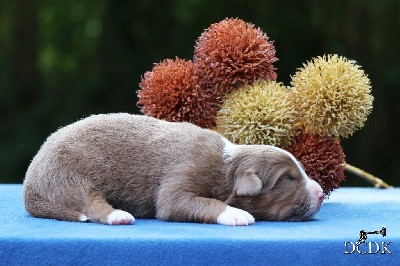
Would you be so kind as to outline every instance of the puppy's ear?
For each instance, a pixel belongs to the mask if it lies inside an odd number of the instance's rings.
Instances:
[[[262,182],[258,176],[252,171],[245,171],[245,172],[241,174],[236,177],[235,185],[236,193],[239,196],[255,196],[259,194],[262,188]]]

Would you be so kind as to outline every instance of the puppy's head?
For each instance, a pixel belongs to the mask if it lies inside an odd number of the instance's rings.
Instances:
[[[228,148],[228,153],[224,154],[228,170],[227,174],[233,176],[234,180],[232,193],[227,201],[227,204],[248,211],[258,220],[275,220],[298,221],[311,219],[315,213],[319,210],[324,197],[322,189],[319,184],[309,178],[300,163],[288,152],[272,146],[265,145],[243,146],[234,145]]]

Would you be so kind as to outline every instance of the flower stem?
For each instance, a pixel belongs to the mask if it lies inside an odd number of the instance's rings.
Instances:
[[[351,165],[347,163],[345,165],[345,170],[362,178],[373,185],[377,188],[393,188],[393,186],[391,186],[385,182],[381,179],[368,173],[363,170]]]

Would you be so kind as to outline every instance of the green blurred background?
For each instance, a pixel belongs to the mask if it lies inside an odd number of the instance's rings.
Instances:
[[[279,60],[276,64],[279,80],[289,85],[290,78],[301,65],[312,57],[329,53],[336,53],[357,61],[371,78],[374,107],[365,127],[343,142],[348,162],[369,172],[396,186],[400,185],[399,141],[400,131],[400,1],[394,0],[279,1],[265,0],[173,0],[169,1],[141,0],[132,1],[98,0],[41,1],[37,0],[1,0],[0,8],[0,183],[21,183],[31,159],[49,134],[59,128],[85,116],[96,113],[121,112],[138,113],[136,91],[143,73],[152,69],[153,64],[167,58],[179,57],[192,60],[194,42],[206,27],[227,17],[239,17],[260,27],[274,42]],[[367,182],[348,174],[344,186],[369,186]]]

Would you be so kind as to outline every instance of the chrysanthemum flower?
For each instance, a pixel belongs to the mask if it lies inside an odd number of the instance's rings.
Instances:
[[[176,58],[175,60],[167,59],[155,65],[151,72],[146,72],[139,85],[141,89],[138,93],[139,100],[138,105],[141,109],[142,113],[156,118],[169,121],[190,122],[202,127],[211,127],[215,120],[216,109],[214,105],[217,100],[200,87],[198,78],[196,74],[195,66],[192,61],[188,61]]]
[[[252,85],[247,85],[236,90],[227,96],[217,114],[216,130],[234,143],[241,144],[263,144],[274,145],[284,147],[290,143],[290,137],[294,134],[293,123],[295,116],[293,109],[287,99],[290,92],[290,90],[282,84],[274,81],[257,81]]]
[[[345,178],[344,172],[345,162],[345,155],[342,147],[338,139],[334,137],[324,137],[320,135],[313,135],[304,133],[300,133],[294,140],[288,149],[303,165],[308,176],[320,184],[326,196],[329,195],[330,192],[339,187],[339,185]]]
[[[292,78],[293,93],[291,99],[298,114],[299,123],[304,127],[305,132],[315,134],[334,136],[347,137],[353,134],[353,132],[362,127],[372,109],[373,98],[370,93],[371,88],[369,79],[360,66],[345,58],[335,55],[329,55],[315,58],[300,68]]]
[[[252,24],[247,23],[240,19],[228,19],[228,18],[218,23],[213,24],[203,32],[196,42],[194,54],[194,61],[198,66],[198,73],[201,82],[204,87],[210,90],[218,96],[222,96],[227,93],[238,87],[249,84],[258,79],[271,80],[275,80],[277,76],[273,63],[277,61],[273,44],[269,39],[266,34]]]

